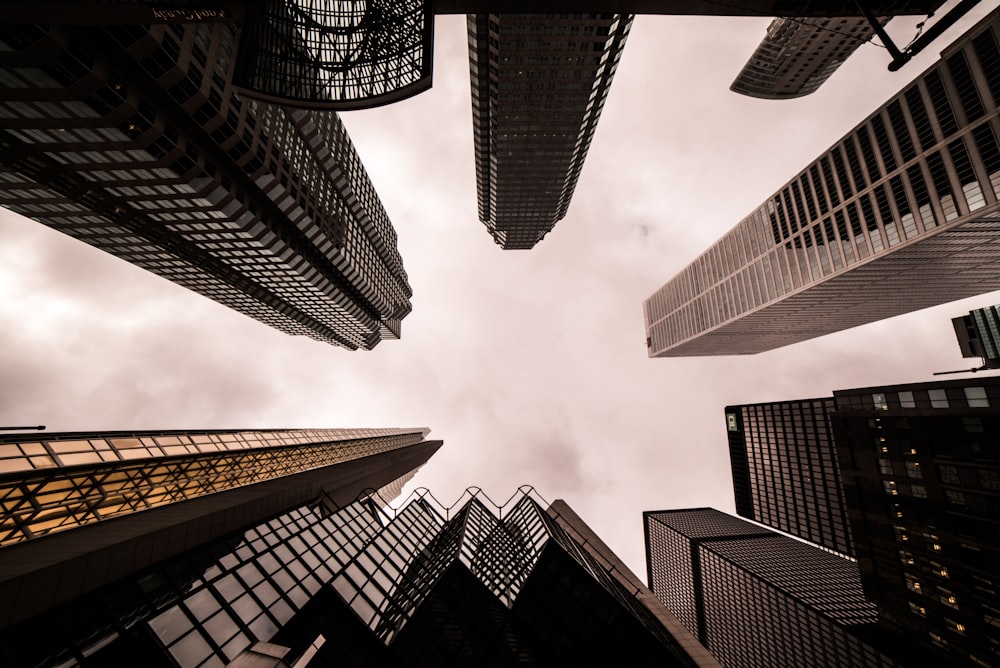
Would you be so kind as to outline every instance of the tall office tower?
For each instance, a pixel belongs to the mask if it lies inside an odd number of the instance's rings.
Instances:
[[[737,514],[846,555],[854,557],[854,549],[844,503],[836,450],[828,415],[834,405],[833,398],[816,399],[725,407]]]
[[[790,99],[807,95],[817,90],[858,47],[872,38],[874,31],[867,19],[859,17],[821,18],[791,17],[774,19],[767,29],[766,35],[730,87],[733,92],[764,99]],[[889,18],[880,18],[880,22],[883,26]]]
[[[0,653],[11,666],[74,659],[85,665],[123,665],[140,661],[149,666],[464,665],[560,665],[564,663],[704,667],[719,666],[630,573],[561,501],[546,508],[526,494],[497,510],[477,496],[446,510],[425,494],[414,497],[397,511],[382,509],[373,497],[339,505],[326,498],[293,506],[280,513],[204,543],[0,633]]]
[[[876,607],[864,599],[857,565],[848,559],[709,508],[644,512],[648,583],[653,592],[726,668],[796,666],[892,666],[896,664],[865,640],[877,618]]]
[[[1000,124],[1000,14],[997,10],[943,52],[942,59],[810,165],[700,257],[652,295],[644,304],[648,352],[651,357],[756,353],[910,311],[1000,288]]]
[[[0,627],[5,627],[136,573],[201,544],[322,497],[339,504],[350,503],[367,489],[390,489],[427,460],[442,443],[426,440],[427,429],[301,429],[268,431],[140,432],[9,434],[0,439]]]
[[[968,315],[953,318],[952,321],[963,357],[968,358],[976,357],[982,359],[986,368],[1000,368],[1000,306],[994,305],[970,311]]]
[[[230,83],[238,27],[229,23],[193,23],[146,26],[77,27],[0,25],[0,204],[281,330],[352,349],[369,349],[385,338],[399,338],[401,319],[409,312],[411,291],[396,245],[396,235],[341,121],[335,114],[287,109],[240,97]]]
[[[1000,665],[1000,602],[1000,474],[1000,377],[980,378],[835,391],[836,410],[832,418],[848,507],[865,594],[879,606],[881,624],[886,628],[901,631],[926,654],[924,665],[983,666]]]
[[[631,26],[632,15],[603,13],[593,14],[469,14],[468,20],[474,134],[479,217],[503,249],[529,249],[539,242],[567,212],[580,173]]]

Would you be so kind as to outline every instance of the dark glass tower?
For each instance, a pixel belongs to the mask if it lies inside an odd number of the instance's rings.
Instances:
[[[871,39],[875,32],[867,19],[862,17],[810,18],[793,17],[774,19],[767,29],[766,35],[729,89],[734,92],[762,99],[791,99],[807,95],[817,90],[857,48]],[[884,25],[889,19],[883,17],[879,22]]]
[[[341,505],[324,495],[204,543],[0,633],[7,666],[73,658],[88,666],[141,660],[144,665],[194,667],[236,665],[302,666],[493,665],[613,665],[714,667],[718,665],[562,501],[545,508],[531,495],[521,494],[499,509],[479,495],[446,509],[424,492],[395,511],[383,507],[373,495]]]
[[[400,337],[401,319],[410,311],[411,290],[397,248],[396,235],[340,119],[335,114],[286,109],[239,96],[231,83],[239,27],[221,22],[133,26],[82,26],[0,25],[0,204],[290,334],[300,334],[350,349],[370,349],[383,339]]]
[[[792,666],[896,666],[894,662],[862,638],[870,633],[877,618],[876,608],[863,596],[857,564],[844,558],[709,508],[644,512],[648,583],[653,592],[726,668]]]
[[[979,23],[944,51],[940,60],[804,169],[702,255],[653,294],[644,304],[648,354],[652,357],[756,353],[896,315],[1000,288],[1000,23],[1000,9]]]
[[[632,23],[632,15],[606,13],[598,14],[469,14],[468,21],[474,134],[479,216],[497,243],[505,249],[529,249],[539,242],[566,214]]]
[[[835,448],[828,414],[833,409],[834,399],[830,398],[725,407],[737,514],[849,556],[854,555]]]
[[[209,541],[322,497],[338,504],[350,503],[367,489],[391,488],[425,462],[442,444],[426,440],[427,429],[373,429],[202,431],[13,434],[0,437],[0,601],[0,628],[9,626]]]
[[[952,321],[963,357],[968,358],[978,357],[982,359],[986,368],[1000,368],[1000,307],[994,305],[970,311],[968,315],[953,318]]]
[[[936,665],[990,666],[1000,664],[1000,604],[996,595],[1000,588],[1000,420],[1000,378],[980,378],[835,391],[836,410],[832,418],[849,515],[866,595],[879,606],[881,623],[885,628],[903,632]]]

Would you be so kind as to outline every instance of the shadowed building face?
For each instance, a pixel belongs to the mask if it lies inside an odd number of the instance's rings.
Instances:
[[[566,214],[632,23],[631,15],[605,14],[470,14],[468,19],[479,218],[503,249],[529,249],[542,239]]]

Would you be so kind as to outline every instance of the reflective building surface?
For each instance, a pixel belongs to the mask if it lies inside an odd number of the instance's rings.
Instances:
[[[944,51],[941,60],[810,165],[702,255],[651,296],[644,304],[648,353],[651,357],[756,353],[910,311],[1000,288],[1000,112],[1000,12],[994,12]],[[894,295],[891,300],[872,298],[873,293]]]
[[[649,588],[725,667],[882,666],[898,665],[866,640],[877,619],[876,607],[863,596],[858,568],[853,561],[712,509],[710,508],[644,512]]]
[[[479,216],[495,240],[503,249],[529,249],[539,242],[567,212],[631,25],[632,15],[603,13],[599,14],[470,14],[468,19],[474,135]]]
[[[734,484],[736,508],[739,515],[846,555],[854,556],[833,437],[828,415],[833,408],[833,399],[829,398],[726,407],[727,431]]]
[[[874,30],[864,17],[806,18],[776,18],[767,28],[767,34],[730,87],[733,92],[764,99],[789,99],[807,95],[818,89],[855,50],[874,36]],[[879,19],[883,26],[889,19]]]
[[[365,108],[398,101],[427,90],[431,85],[433,19],[430,2],[422,0],[370,0],[366,2],[318,0],[266,0],[246,4],[234,82],[245,94],[279,103],[300,107],[343,110]]]
[[[139,660],[150,666],[297,666],[588,665],[719,666],[562,501],[544,507],[534,495],[523,491],[498,508],[478,492],[446,509],[423,491],[395,510],[383,506],[375,495],[341,505],[325,495],[204,543],[0,633],[6,665],[34,665],[54,660],[85,665],[112,665]]]
[[[239,96],[231,83],[239,31],[237,24],[217,22],[143,26],[75,27],[0,24],[0,204],[288,333],[304,335],[350,349],[370,349],[385,338],[399,338],[401,319],[410,311],[411,290],[397,249],[396,234],[342,124],[336,114],[291,110]]]
[[[203,431],[10,434],[0,438],[0,540],[0,628],[14,624],[207,542],[320,498],[339,504],[350,503],[368,488],[393,492],[442,445],[440,441],[426,441],[427,429],[409,429],[370,429]],[[24,665],[22,661],[6,662],[0,654],[0,665]]]
[[[836,409],[832,418],[849,515],[866,597],[878,604],[882,627],[901,632],[925,655],[925,665],[992,666],[1000,663],[1000,507],[1000,377],[980,378],[835,391]]]
[[[994,305],[978,309],[974,309],[966,315],[951,319],[964,358],[976,357],[981,359],[986,368],[1000,368],[1000,307]]]

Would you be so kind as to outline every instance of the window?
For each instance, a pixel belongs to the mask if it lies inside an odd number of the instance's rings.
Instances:
[[[918,462],[907,461],[905,464],[907,475],[908,477],[918,479],[922,479],[923,477],[922,472],[920,468],[920,464]]]
[[[881,393],[877,393],[872,395],[873,404],[876,410],[887,410],[888,406],[885,395]]]
[[[912,484],[910,487],[911,495],[917,498],[927,498],[927,492],[925,486],[916,484]]]
[[[964,391],[969,407],[989,407],[989,401],[984,387],[965,387]]]
[[[950,504],[961,506],[966,506],[967,504],[965,495],[963,492],[952,490],[945,490],[945,497]]]
[[[961,482],[957,468],[951,465],[938,465],[941,482],[947,484],[960,484]]]
[[[902,391],[898,393],[900,406],[904,408],[913,408],[916,406],[913,393],[912,391]]]
[[[937,389],[935,390],[929,390],[928,393],[932,408],[948,408],[949,404],[945,390],[941,389]]]

